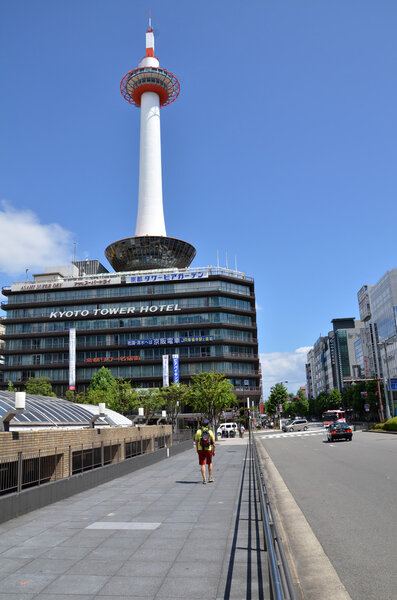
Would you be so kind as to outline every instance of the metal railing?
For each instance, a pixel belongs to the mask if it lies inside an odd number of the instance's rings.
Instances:
[[[265,547],[267,552],[270,590],[271,600],[297,600],[297,596],[293,584],[291,575],[276,522],[274,518],[271,504],[267,490],[264,474],[261,468],[256,443],[252,434],[251,424],[250,426],[249,436],[251,457],[254,462],[256,482],[259,493],[265,542]]]

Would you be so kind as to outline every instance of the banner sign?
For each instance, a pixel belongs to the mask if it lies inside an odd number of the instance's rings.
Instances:
[[[179,356],[178,354],[174,354],[172,355],[173,367],[173,382],[175,383],[179,383]]]
[[[163,387],[168,387],[169,385],[169,355],[163,355]]]
[[[85,278],[84,277],[73,279],[50,280],[42,282],[20,282],[14,283],[11,287],[11,291],[35,291],[49,289],[73,288],[102,285],[114,285],[121,284],[121,277],[119,276],[113,277],[103,275],[99,277]]]
[[[170,345],[174,344],[195,343],[199,343],[210,342],[214,341],[214,336],[198,336],[194,337],[177,337],[161,338],[141,339],[127,340],[127,346],[147,346]]]
[[[208,271],[194,271],[190,272],[184,272],[151,274],[147,274],[137,275],[130,277],[126,277],[126,283],[146,283],[161,282],[176,281],[197,279],[208,278]]]
[[[137,314],[145,314],[161,312],[172,312],[181,310],[178,304],[163,304],[159,305],[149,305],[138,307],[132,306],[124,307],[104,308],[100,309],[96,308],[91,310],[80,310],[58,311],[51,311],[49,318],[70,318],[74,317],[101,316],[124,315]]]
[[[118,358],[116,357],[92,357],[86,358],[86,363],[98,363],[118,361],[124,362],[125,361],[137,361],[141,360],[141,356],[119,356]]]
[[[391,385],[391,389],[395,391],[397,390],[397,379],[393,379],[393,377],[390,381]],[[388,387],[389,389],[389,386]]]
[[[69,390],[74,391],[75,389],[76,365],[76,328],[70,328],[69,331]]]

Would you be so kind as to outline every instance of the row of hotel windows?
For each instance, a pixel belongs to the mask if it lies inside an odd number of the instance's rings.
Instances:
[[[190,330],[149,331],[118,334],[96,335],[81,335],[77,336],[77,347],[99,346],[126,345],[131,340],[156,339],[174,337],[183,337],[212,336],[216,340],[222,339],[231,341],[248,342],[253,342],[253,332],[231,330],[227,329],[192,329]],[[68,348],[69,344],[69,336],[60,337],[19,339],[6,340],[4,350],[17,350],[63,348]]]
[[[142,317],[119,319],[104,319],[77,321],[57,321],[45,323],[35,323],[9,324],[5,323],[6,327],[6,334],[31,333],[62,331],[66,331],[70,328],[76,328],[76,330],[105,329],[115,329],[123,327],[133,328],[136,327],[145,327],[171,325],[178,325],[200,323],[229,323],[244,326],[252,326],[252,321],[251,317],[225,313],[203,313],[201,314],[169,315],[148,317]]]
[[[125,285],[117,287],[98,287],[94,289],[53,290],[44,292],[21,293],[9,297],[9,304],[20,304],[41,303],[54,301],[73,300],[78,300],[92,298],[102,298],[136,296],[144,295],[146,296],[175,293],[184,293],[196,291],[211,291],[216,290],[250,296],[250,288],[244,285],[234,284],[221,281],[196,280],[191,282],[161,284],[153,285]]]
[[[206,362],[202,363],[180,364],[180,375],[191,375],[202,372],[216,371],[224,373],[231,373],[243,375],[247,374],[256,375],[255,365],[249,363],[227,362],[216,362],[210,363]],[[69,369],[44,369],[44,370],[4,371],[4,382],[11,381],[15,382],[20,381],[24,381],[30,378],[49,377],[51,381],[69,380]],[[146,377],[163,377],[163,369],[161,364],[147,365],[140,365],[134,364],[134,366],[111,367],[107,365],[113,376],[131,379]],[[91,368],[80,368],[76,369],[76,376],[77,380],[91,380],[93,376],[99,369],[101,365]]]
[[[245,356],[248,358],[254,356],[254,349],[241,346],[198,346],[170,347],[140,348],[121,350],[78,352],[76,358],[77,362],[83,362],[108,363],[119,360],[129,362],[136,360],[152,360],[161,359],[162,355],[178,354],[182,358],[211,357],[230,355],[238,357]],[[53,364],[68,363],[69,359],[69,352],[26,355],[14,355],[5,357],[5,366],[33,365],[44,364]]]
[[[94,309],[115,309],[135,307],[138,313],[141,307],[151,306],[163,304],[166,306],[173,304],[178,305],[179,309],[206,307],[226,307],[241,310],[252,310],[251,302],[247,301],[223,297],[204,297],[200,298],[173,298],[164,300],[158,299],[137,301],[133,303],[104,303],[81,305],[57,306],[50,306],[35,308],[7,310],[7,318],[14,319],[42,317],[49,317],[53,312],[82,311],[87,311],[92,313]]]

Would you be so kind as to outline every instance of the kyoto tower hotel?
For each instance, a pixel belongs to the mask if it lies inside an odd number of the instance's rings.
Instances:
[[[10,381],[20,390],[31,377],[49,377],[56,395],[63,396],[67,390],[84,391],[99,368],[106,365],[114,376],[129,379],[136,388],[158,388],[175,381],[188,384],[192,374],[211,370],[224,373],[234,386],[237,403],[246,404],[247,397],[257,405],[261,393],[254,288],[254,279],[239,271],[217,267],[190,267],[197,251],[189,242],[167,236],[163,208],[160,125],[160,113],[178,98],[180,87],[177,77],[162,67],[155,53],[153,30],[150,21],[146,36],[146,52],[138,67],[128,72],[121,80],[121,92],[125,100],[140,110],[140,142],[138,203],[135,235],[109,244],[104,251],[113,272],[97,260],[75,261],[68,265],[46,267],[44,273],[35,274],[32,281],[15,282],[2,290],[8,301],[4,305],[4,364],[0,367],[1,387],[6,388]]]

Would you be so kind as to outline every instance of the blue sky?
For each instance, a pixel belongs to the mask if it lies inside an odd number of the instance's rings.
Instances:
[[[110,242],[134,234],[138,191],[139,111],[124,101],[118,87],[124,73],[136,67],[144,52],[148,13],[151,8],[159,64],[176,74],[182,86],[178,101],[162,111],[163,188],[167,234],[191,242],[198,250],[193,266],[217,264],[217,250],[221,266],[236,267],[255,277],[258,308],[259,350],[263,358],[265,389],[277,381],[288,380],[291,392],[304,382],[305,349],[331,329],[331,318],[358,316],[357,291],[364,283],[375,283],[386,270],[396,267],[397,172],[396,167],[397,46],[396,42],[397,4],[394,0],[367,0],[243,1],[223,0],[198,2],[127,0],[15,0],[3,4],[0,31],[1,114],[0,147],[0,285],[25,278],[25,267],[33,274],[47,265],[71,261],[76,241],[78,258],[97,258],[108,266],[103,251]]]

